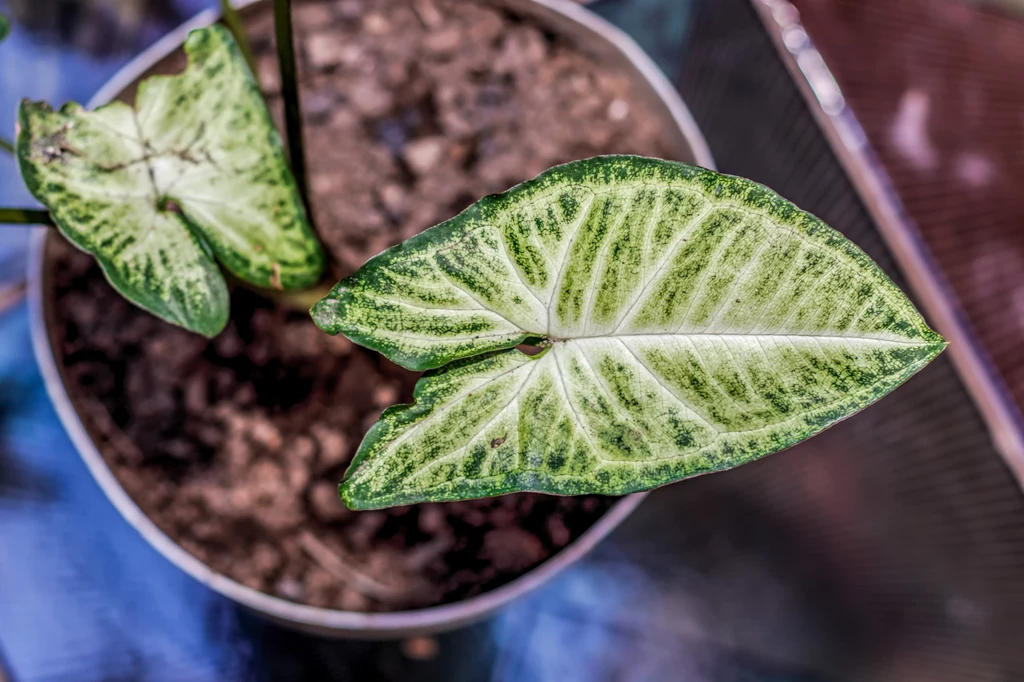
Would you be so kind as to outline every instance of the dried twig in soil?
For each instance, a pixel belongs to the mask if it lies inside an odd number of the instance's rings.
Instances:
[[[325,545],[311,533],[307,531],[301,534],[299,540],[304,550],[324,569],[344,582],[349,587],[369,597],[384,603],[392,604],[397,603],[405,597],[404,591],[381,583],[377,581],[351,566],[339,553]]]

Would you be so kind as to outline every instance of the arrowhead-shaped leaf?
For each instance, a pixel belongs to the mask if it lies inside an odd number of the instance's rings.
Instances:
[[[255,82],[229,33],[220,26],[192,31],[185,44],[190,63],[182,75],[153,77],[140,84],[135,109],[118,101],[91,112],[72,102],[56,112],[44,103],[23,102],[20,108],[18,150],[21,172],[30,191],[47,207],[63,234],[80,248],[94,254],[113,286],[127,298],[160,317],[206,335],[216,335],[227,321],[229,301],[226,284],[214,258],[233,274],[258,286],[290,289],[315,284],[324,265],[321,250],[309,226],[279,139]]]
[[[340,489],[352,508],[478,497],[523,490],[564,494],[632,492],[745,463],[803,440],[877,400],[927,364],[945,347],[903,294],[866,255],[837,232],[759,184],[686,165],[634,157],[605,157],[560,166],[502,195],[487,197],[459,216],[377,256],[314,307],[314,319],[326,332],[340,332],[411,369],[445,368],[421,378],[413,405],[390,408],[368,433]],[[544,339],[545,350],[532,357],[512,347],[531,338]]]

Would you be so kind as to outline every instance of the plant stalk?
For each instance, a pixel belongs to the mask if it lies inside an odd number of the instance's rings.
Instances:
[[[290,8],[291,4],[290,0],[274,0],[274,21],[284,109],[286,134],[292,169],[298,190],[309,215],[311,216],[307,182],[296,64],[291,13]]]
[[[8,153],[13,156],[16,154],[16,149],[14,144],[10,141],[5,138],[0,137],[0,149]]]
[[[220,0],[220,3],[223,19],[233,37],[250,69],[255,80],[259,82],[257,66],[245,29],[237,12],[231,3],[231,0]]]
[[[44,210],[13,208],[0,208],[0,224],[35,225],[40,225],[53,226],[54,224],[49,212]]]

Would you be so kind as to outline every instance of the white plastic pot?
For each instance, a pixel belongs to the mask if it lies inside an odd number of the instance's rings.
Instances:
[[[483,618],[548,580],[586,554],[636,508],[644,494],[624,497],[573,543],[530,572],[492,591],[455,603],[412,611],[385,613],[352,612],[301,605],[250,588],[214,571],[180,547],[150,520],[130,498],[107,465],[79,415],[74,396],[70,395],[54,350],[60,340],[54,337],[54,305],[48,244],[61,237],[52,230],[40,229],[34,237],[29,263],[29,297],[33,345],[50,398],[73,443],[103,491],[128,522],[167,559],[205,585],[244,606],[282,624],[319,635],[374,639],[401,637],[449,630]],[[665,144],[674,159],[713,168],[710,153],[688,110],[673,87],[646,54],[629,37],[588,10],[568,0],[486,0],[532,20],[551,33],[562,36],[603,64],[633,77],[632,97],[645,103],[650,111],[664,120]],[[209,9],[165,37],[120,70],[90,101],[90,108],[109,102],[134,85],[137,80],[182,45],[189,31],[216,22],[220,13]],[[243,3],[250,8],[265,0]]]

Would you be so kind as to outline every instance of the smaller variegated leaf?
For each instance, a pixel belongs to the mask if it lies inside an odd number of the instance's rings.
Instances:
[[[119,101],[90,112],[71,102],[57,112],[44,103],[22,102],[19,115],[18,155],[22,174],[30,191],[49,209],[59,229],[75,245],[95,256],[112,285],[130,300],[163,319],[212,337],[226,325],[229,305],[228,288],[215,260],[238,278],[259,286],[292,289],[314,285],[323,269],[323,253],[309,225],[279,138],[256,84],[230,34],[220,25],[192,31],[184,46],[190,62],[181,75],[152,77],[140,83],[135,109]]]
[[[521,492],[621,494],[648,489],[686,477],[733,467],[795,444],[876,401],[927,364],[946,346],[904,295],[864,253],[834,230],[757,183],[681,164],[634,157],[603,157],[557,167],[506,193],[485,198],[460,215],[372,259],[312,309],[317,324],[330,333],[340,332],[411,369],[439,368],[418,382],[413,405],[390,407],[367,434],[341,486],[341,496],[353,509]],[[530,356],[513,347],[529,339],[542,339],[543,352]]]

